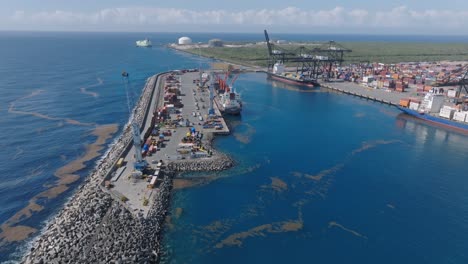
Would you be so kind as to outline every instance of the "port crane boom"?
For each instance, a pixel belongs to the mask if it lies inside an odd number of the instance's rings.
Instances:
[[[269,55],[268,64],[268,69],[272,70],[275,64],[279,63],[283,64],[288,63],[297,63],[296,72],[304,76],[315,79],[322,77],[325,79],[330,79],[333,66],[338,65],[340,66],[344,60],[344,54],[352,51],[333,41],[331,41],[319,44],[316,43],[316,47],[310,49],[303,46],[299,47],[297,50],[291,51],[286,50],[271,43],[269,36],[265,29],[264,33]]]
[[[142,143],[140,131],[140,128],[138,124],[135,119],[134,113],[132,111],[132,107],[133,101],[129,89],[130,83],[129,79],[129,75],[126,71],[122,73],[122,78],[125,88],[128,109],[131,121],[132,138],[133,142],[134,156],[135,160],[134,165],[135,170],[142,171],[147,166],[147,162],[143,159],[142,155],[142,151],[141,147]]]

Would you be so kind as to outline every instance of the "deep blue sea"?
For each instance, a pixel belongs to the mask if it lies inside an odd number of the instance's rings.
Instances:
[[[190,174],[185,177],[204,177],[211,181],[204,185],[175,191],[164,239],[165,263],[468,263],[468,137],[406,117],[391,107],[324,90],[306,91],[268,81],[263,73],[241,74],[236,83],[236,89],[241,92],[244,103],[243,116],[230,118],[233,134],[215,139],[215,146],[235,158],[238,166],[221,173]],[[175,42],[180,35],[189,35],[195,41],[204,41],[216,37],[228,40],[263,40],[263,34],[125,33],[92,33],[0,32],[0,201],[0,220],[2,231],[0,235],[0,261],[18,260],[49,219],[55,215],[92,169],[99,157],[83,158],[89,145],[96,141],[95,128],[110,124],[119,126],[118,133],[106,132],[106,147],[119,135],[128,118],[128,113],[124,88],[120,75],[123,70],[129,72],[134,99],[138,96],[147,78],[155,73],[172,69],[206,67],[210,61],[165,48],[163,44]],[[403,36],[353,36],[273,35],[278,38],[301,40],[375,41],[409,41]],[[69,189],[52,194],[46,191],[57,185],[57,169],[75,163],[82,159],[83,166],[65,167],[81,177],[69,185]],[[148,36],[157,45],[149,49],[135,48],[134,41]],[[38,230],[25,239],[19,240],[18,232],[12,235],[10,230],[29,231]],[[415,37],[410,40],[440,42],[440,37]],[[449,42],[468,42],[464,37],[443,37]]]

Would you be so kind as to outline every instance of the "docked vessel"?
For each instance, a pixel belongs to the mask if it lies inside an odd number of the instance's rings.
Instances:
[[[227,114],[234,115],[238,115],[241,113],[242,109],[242,104],[241,99],[239,94],[234,91],[227,91],[219,95],[219,108],[222,113]]]
[[[439,92],[434,88],[432,91],[426,94],[422,101],[418,99],[404,99],[400,100],[400,105],[396,107],[403,112],[414,117],[430,122],[434,124],[458,130],[468,134],[468,105],[465,100],[460,103],[455,105],[444,105],[445,101],[445,97],[444,94]]]
[[[285,72],[285,68],[283,64],[281,63],[275,63],[271,72],[268,72],[269,77],[272,79],[286,83],[290,84],[297,85],[305,86],[313,88],[314,87],[318,87],[319,85],[318,81],[315,79],[310,78],[299,73],[287,72]]]
[[[214,75],[216,80],[213,84],[217,94],[214,98],[220,112],[224,114],[237,115],[241,114],[242,108],[242,102],[240,94],[236,92],[233,85],[239,75],[237,75],[233,78],[230,85],[228,84],[227,80],[229,77],[230,72],[226,72],[224,79],[220,78],[218,75]]]
[[[136,41],[136,46],[141,47],[150,47],[152,46],[152,42],[147,38],[143,40],[140,40]]]

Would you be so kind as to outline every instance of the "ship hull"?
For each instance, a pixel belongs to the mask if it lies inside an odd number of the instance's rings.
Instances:
[[[217,106],[219,110],[222,114],[233,115],[240,115],[242,110],[242,107],[231,107],[225,108],[221,102],[220,103],[219,98],[215,98],[214,101]]]
[[[299,80],[291,79],[284,76],[279,75],[271,73],[268,73],[268,74],[271,79],[286,83],[296,85],[309,87],[311,88],[318,87],[320,86],[318,82],[315,80],[303,80],[305,81]]]
[[[396,107],[404,113],[409,115],[426,121],[436,125],[445,127],[468,133],[468,123],[463,123],[450,120],[435,116],[427,114],[421,113],[417,111],[398,106]]]
[[[152,47],[152,45],[151,41],[136,41],[136,46],[139,47]]]
[[[137,47],[152,47],[152,45],[150,44],[136,44]]]
[[[227,108],[220,112],[224,113],[222,114],[235,115],[240,115],[241,111],[241,108]]]

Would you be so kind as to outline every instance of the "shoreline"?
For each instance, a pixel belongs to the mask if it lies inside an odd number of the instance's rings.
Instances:
[[[152,96],[156,89],[162,89],[162,85],[156,85],[169,72],[162,72],[148,78],[138,101],[134,108],[133,113],[119,136],[108,145],[108,149],[104,152],[92,171],[65,204],[58,214],[42,229],[40,234],[32,241],[22,259],[20,263],[43,263],[90,262],[105,261],[109,263],[126,262],[141,262],[156,263],[160,260],[161,249],[160,244],[164,222],[170,202],[172,187],[172,181],[178,171],[207,170],[222,170],[233,166],[233,161],[226,154],[217,152],[216,158],[194,162],[177,162],[171,161],[168,165],[169,170],[164,171],[164,178],[156,195],[152,197],[153,203],[146,218],[138,216],[102,186],[103,181],[111,174],[117,161],[131,146],[131,130],[129,125],[132,119],[136,119],[141,128],[150,115],[149,111]]]

